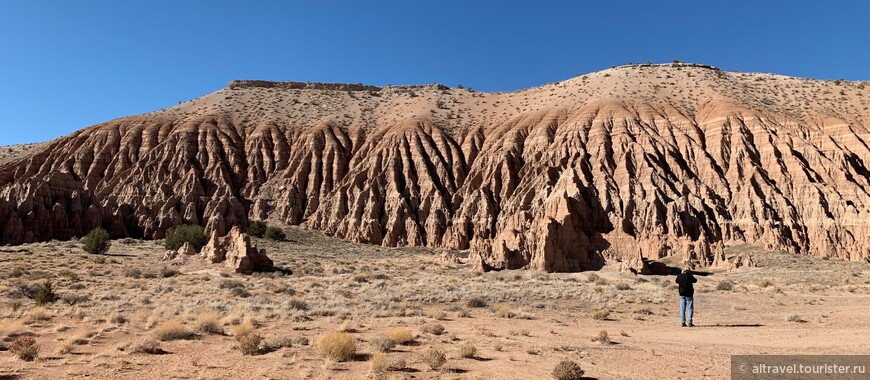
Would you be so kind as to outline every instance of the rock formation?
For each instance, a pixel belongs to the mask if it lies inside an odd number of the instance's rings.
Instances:
[[[635,65],[615,68],[540,87],[509,93],[486,93],[440,86],[374,86],[237,81],[227,88],[165,110],[111,121],[63,137],[0,167],[0,245],[82,236],[99,225],[115,237],[162,238],[165,230],[183,223],[198,223],[218,237],[230,233],[234,226],[245,228],[248,219],[275,218],[349,240],[386,246],[425,246],[470,250],[469,261],[481,269],[528,268],[549,271],[575,271],[599,266],[605,251],[632,263],[678,255],[697,266],[715,265],[724,246],[744,242],[770,249],[858,261],[870,258],[870,133],[870,90],[861,82],[822,81],[763,74],[730,73],[703,65]],[[207,247],[215,259],[222,245],[248,246],[239,236]]]
[[[177,257],[192,256],[197,254],[196,250],[186,241],[179,249],[175,250],[168,250],[164,255],[162,261],[168,261],[176,259]]]
[[[203,248],[200,252],[200,257],[213,264],[223,263],[225,267],[232,269],[235,273],[250,274],[256,271],[263,271],[273,269],[273,261],[269,259],[264,250],[256,248],[256,245],[252,245],[248,236],[240,231],[239,227],[233,227],[227,235],[223,237],[218,237],[216,232],[213,232],[210,240]]]

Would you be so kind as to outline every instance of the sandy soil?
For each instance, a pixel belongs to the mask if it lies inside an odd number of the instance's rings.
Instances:
[[[731,354],[866,354],[870,348],[870,265],[761,251],[749,246],[729,248],[733,251],[751,251],[759,267],[701,277],[696,291],[696,328],[680,328],[677,316],[677,298],[672,276],[629,276],[605,267],[602,271],[566,274],[513,271],[477,274],[461,264],[443,264],[440,251],[419,248],[391,249],[348,243],[296,228],[288,228],[288,242],[257,241],[281,267],[293,271],[292,275],[276,273],[243,276],[210,269],[186,273],[187,268],[167,268],[160,260],[164,251],[160,242],[116,241],[106,256],[84,254],[78,242],[55,242],[0,248],[0,339],[7,343],[22,336],[32,336],[40,347],[38,360],[27,362],[0,346],[0,379],[233,379],[547,379],[558,362],[567,358],[581,365],[588,377],[607,379],[667,378],[681,379],[728,378]],[[385,354],[387,361],[405,360],[404,368],[371,373],[372,341],[377,336],[405,326],[418,336],[411,345],[399,345]],[[315,344],[325,335],[341,330],[353,336],[358,346],[354,360],[334,363],[321,357]],[[22,294],[21,288],[50,280],[60,300],[42,307]],[[257,355],[243,355],[235,335],[250,322],[255,333],[266,339]],[[160,341],[157,334],[168,320],[177,322],[196,333],[192,339]],[[448,361],[439,369],[430,369],[421,356],[432,347],[445,353]],[[165,354],[136,353],[138,345],[154,339]],[[195,331],[210,317],[224,334]],[[469,358],[460,358],[460,346],[475,346],[477,353]],[[612,343],[592,341],[605,330]]]

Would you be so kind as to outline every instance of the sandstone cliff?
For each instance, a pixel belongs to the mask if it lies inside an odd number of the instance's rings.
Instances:
[[[221,236],[252,219],[275,218],[349,240],[387,246],[419,245],[471,250],[471,259],[481,268],[529,268],[551,271],[574,271],[599,266],[604,253],[633,260],[679,255],[704,266],[718,260],[725,245],[746,242],[791,252],[860,260],[870,257],[870,170],[870,133],[870,89],[860,82],[823,81],[764,74],[732,73],[701,65],[635,65],[606,70],[535,88],[509,93],[484,93],[435,85],[387,87],[289,82],[235,81],[227,88],[165,110],[110,121],[56,140],[30,154],[0,166],[0,243],[11,244],[81,236],[100,224],[114,236],[160,238],[166,229],[182,223],[198,223]]]

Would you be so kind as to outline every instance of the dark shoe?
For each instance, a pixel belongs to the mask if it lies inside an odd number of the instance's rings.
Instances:
[[[683,324],[682,322],[681,327],[686,327],[687,326],[684,322]]]
[[[688,327],[694,327],[694,326],[691,322],[690,324],[689,322]]]

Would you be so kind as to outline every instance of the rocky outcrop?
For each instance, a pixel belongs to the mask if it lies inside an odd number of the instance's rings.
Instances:
[[[264,271],[273,269],[273,261],[266,255],[265,250],[259,249],[254,245],[251,244],[250,239],[246,234],[242,233],[238,227],[233,227],[227,235],[223,237],[218,237],[216,233],[212,233],[211,239],[209,241],[200,252],[200,257],[213,264],[221,264],[237,273],[247,274],[251,274],[256,271]]]
[[[488,94],[439,86],[377,88],[246,81],[168,110],[110,121],[56,140],[32,154],[0,166],[0,244],[11,244],[78,237],[101,225],[115,237],[161,238],[167,229],[185,223],[200,224],[215,236],[236,236],[228,241],[215,237],[203,251],[210,260],[228,260],[237,268],[258,255],[231,228],[246,228],[248,219],[274,218],[353,241],[386,246],[427,246],[470,251],[468,262],[482,270],[527,268],[548,271],[574,271],[599,267],[607,254],[635,270],[643,270],[644,260],[676,257],[693,266],[723,265],[725,245],[748,243],[771,249],[858,261],[870,258],[870,193],[868,99],[860,84],[825,82],[757,74],[738,74],[689,65],[639,66],[613,69],[538,88],[509,93]],[[843,94],[835,100],[814,95],[827,92]]]
[[[196,250],[186,241],[179,249],[175,250],[170,250],[166,251],[161,261],[170,261],[180,257],[188,256],[192,256],[197,254]]]

